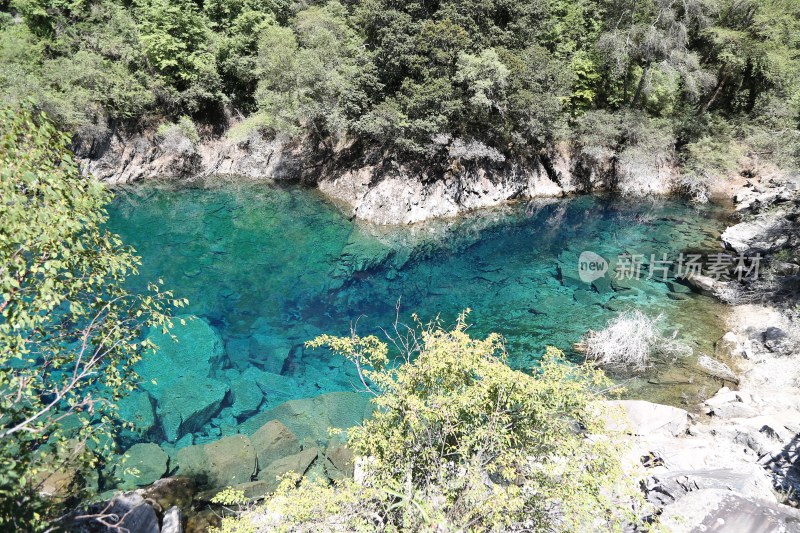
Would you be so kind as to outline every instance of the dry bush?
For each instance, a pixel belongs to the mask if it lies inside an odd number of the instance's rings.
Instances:
[[[584,339],[587,360],[591,361],[600,366],[611,368],[621,368],[633,370],[643,370],[651,364],[653,359],[658,357],[673,358],[691,353],[691,348],[675,339],[676,332],[670,337],[666,336],[657,328],[662,316],[660,315],[653,319],[638,310],[630,310],[620,314],[609,322],[606,328],[598,332],[590,331]]]

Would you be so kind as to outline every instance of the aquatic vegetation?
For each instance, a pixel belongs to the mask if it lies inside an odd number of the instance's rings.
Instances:
[[[666,335],[659,329],[663,316],[650,318],[640,310],[636,309],[622,313],[610,321],[605,329],[598,331],[590,331],[585,338],[585,351],[587,359],[603,367],[642,370],[653,364],[653,357],[664,357],[671,362],[678,357],[691,355],[692,351],[690,347],[674,339],[674,335],[678,332],[673,332],[673,336]]]

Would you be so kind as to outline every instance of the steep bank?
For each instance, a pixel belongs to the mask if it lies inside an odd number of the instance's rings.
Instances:
[[[631,465],[644,466],[642,488],[669,531],[800,531],[797,494],[800,487],[800,463],[798,445],[800,434],[800,325],[800,260],[798,245],[800,205],[800,179],[796,176],[766,174],[752,176],[735,195],[735,207],[742,221],[723,232],[722,241],[731,253],[764,256],[759,279],[743,284],[731,282],[717,286],[718,295],[734,304],[728,320],[729,331],[717,342],[715,355],[732,361],[738,372],[738,386],[724,387],[701,405],[699,417],[642,405],[628,407],[632,423],[632,446],[629,456]]]
[[[315,185],[333,200],[344,203],[354,217],[379,224],[409,224],[439,217],[451,217],[470,210],[498,205],[511,200],[564,196],[568,194],[597,191],[620,191],[633,195],[666,195],[681,190],[677,163],[672,156],[656,157],[633,165],[618,161],[618,154],[611,151],[599,153],[562,144],[527,160],[508,160],[489,155],[461,154],[451,146],[452,156],[441,171],[381,159],[379,154],[361,153],[358,148],[344,145],[328,156],[306,144],[278,139],[267,140],[256,133],[241,141],[222,138],[197,142],[176,130],[165,136],[156,135],[113,136],[106,146],[95,147],[81,159],[83,170],[112,185],[120,185],[155,179],[172,179],[190,182],[210,176],[235,176],[251,180],[280,180],[297,181]]]

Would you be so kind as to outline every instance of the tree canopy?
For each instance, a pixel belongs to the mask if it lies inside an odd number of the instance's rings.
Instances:
[[[137,128],[187,115],[202,123],[217,125],[224,115],[248,118],[247,127],[269,134],[309,137],[328,149],[344,138],[356,138],[393,156],[435,161],[454,143],[474,147],[474,157],[496,151],[504,157],[531,155],[565,137],[580,117],[590,111],[626,112],[670,119],[678,147],[697,142],[712,131],[714,120],[732,121],[741,136],[754,121],[768,131],[797,130],[800,101],[800,5],[792,0],[692,0],[678,3],[665,0],[577,0],[395,2],[388,0],[294,2],[287,0],[135,0],[13,0],[0,8],[0,88],[7,100],[34,97],[42,109],[89,147],[116,128]]]

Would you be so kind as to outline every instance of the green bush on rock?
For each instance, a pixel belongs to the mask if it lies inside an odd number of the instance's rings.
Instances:
[[[223,521],[222,531],[229,532],[299,529],[416,531],[421,530],[571,530],[614,529],[633,517],[632,495],[616,491],[623,477],[617,445],[601,437],[604,425],[593,407],[607,381],[601,372],[566,363],[558,350],[550,349],[533,375],[508,368],[501,338],[493,334],[482,340],[470,338],[464,314],[450,332],[435,323],[410,332],[399,365],[389,360],[387,345],[374,336],[342,338],[323,335],[308,344],[315,347],[326,346],[357,365],[365,387],[375,394],[376,414],[361,426],[349,429],[349,444],[357,458],[355,479],[342,480],[332,486],[288,476],[273,497],[263,505],[252,506]]]

